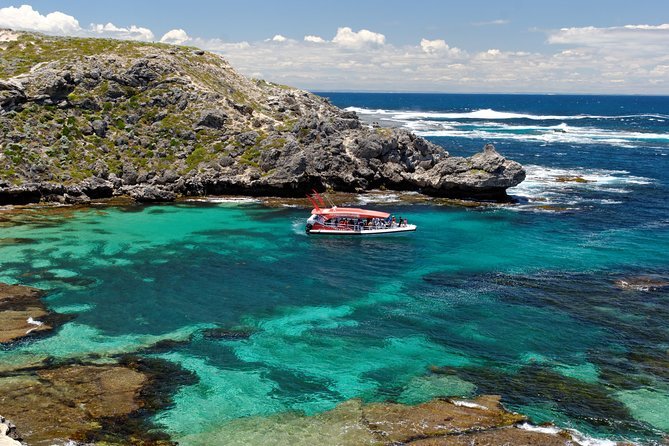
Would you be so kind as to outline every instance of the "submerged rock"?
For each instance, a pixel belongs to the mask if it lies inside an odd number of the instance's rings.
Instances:
[[[30,445],[83,444],[162,446],[174,446],[168,435],[155,429],[150,417],[158,410],[168,407],[172,402],[171,398],[179,386],[193,384],[195,379],[193,375],[166,361],[133,357],[122,357],[119,364],[41,365],[5,373],[0,378],[0,407],[5,415],[9,417],[20,426],[23,439]]]
[[[368,427],[385,441],[392,444],[410,441],[417,438],[436,437],[471,431],[480,431],[512,425],[526,420],[525,416],[509,412],[503,409],[499,402],[499,396],[482,396],[470,401],[442,399],[437,399],[415,406],[411,406],[389,403],[372,403],[363,408],[364,416]]]
[[[579,444],[569,432],[554,428],[547,429],[537,428],[525,423],[526,417],[504,410],[500,404],[498,396],[481,396],[472,400],[435,399],[419,405],[406,405],[394,403],[364,403],[357,399],[346,401],[329,411],[311,416],[307,416],[291,413],[239,419],[223,424],[215,430],[203,433],[187,435],[180,439],[184,444],[220,444],[233,445],[266,444],[291,446],[320,444],[337,445],[501,445],[526,445],[575,446]]]
[[[641,276],[617,279],[615,282],[616,287],[625,290],[630,290],[647,292],[652,291],[669,290],[669,278],[656,275],[649,275],[645,276]]]
[[[576,176],[562,176],[556,178],[555,181],[563,183],[573,182],[574,183],[586,183],[595,182],[592,180],[588,180],[582,177]]]
[[[51,330],[52,326],[44,320],[49,314],[41,300],[44,293],[38,289],[17,285],[8,285],[0,282],[0,343],[5,343],[12,342],[35,333]]]
[[[203,330],[202,334],[205,339],[220,340],[242,340],[247,339],[251,336],[253,332],[249,330],[244,330],[228,329],[221,327],[216,327]]]
[[[146,382],[146,376],[128,368],[117,366],[69,366],[49,370],[40,370],[33,374],[0,378],[0,405],[4,413],[21,426],[26,426],[23,430],[25,440],[33,445],[52,444],[56,441],[64,442],[70,439],[77,439],[86,431],[96,428],[96,418],[126,415],[141,407],[137,397],[139,391]]]

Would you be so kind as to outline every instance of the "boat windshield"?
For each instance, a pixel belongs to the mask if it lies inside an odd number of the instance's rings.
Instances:
[[[350,218],[344,217],[324,218],[319,223],[328,228],[343,230],[351,230],[356,231],[373,230],[393,228],[404,227],[408,225],[407,219],[401,217],[397,218],[393,216],[389,216],[388,218]]]

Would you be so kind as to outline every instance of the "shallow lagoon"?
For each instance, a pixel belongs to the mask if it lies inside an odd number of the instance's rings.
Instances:
[[[237,419],[297,411],[313,416],[351,398],[418,403],[439,395],[501,394],[508,408],[530,414],[536,422],[551,420],[599,436],[654,438],[669,429],[660,413],[669,406],[669,376],[657,361],[666,361],[669,333],[665,323],[667,292],[619,290],[613,282],[620,277],[666,273],[669,226],[592,229],[577,214],[519,211],[517,207],[468,209],[429,205],[377,204],[419,225],[419,232],[403,236],[355,239],[307,237],[302,230],[305,209],[265,207],[257,203],[186,203],[160,206],[103,207],[55,212],[35,209],[6,214],[0,251],[1,279],[49,289],[48,307],[75,317],[51,337],[26,342],[0,353],[2,362],[19,363],[45,357],[105,360],[115,354],[137,352],[170,360],[197,374],[199,383],[181,388],[172,407],[156,415],[156,420],[185,444],[203,444],[225,431],[228,439]],[[169,351],[145,350],[161,340],[178,340]],[[226,329],[221,336],[208,336],[207,328]]]
[[[197,202],[158,206],[122,206],[0,212],[0,281],[37,286],[49,290],[48,307],[74,317],[50,337],[26,341],[0,351],[0,365],[28,364],[44,357],[104,362],[124,353],[161,357],[194,372],[200,381],[180,388],[173,406],[155,415],[155,420],[184,445],[261,443],[270,432],[278,444],[314,444],[348,429],[346,420],[322,413],[351,398],[414,404],[441,395],[501,394],[506,407],[530,415],[535,422],[551,421],[598,437],[655,440],[669,434],[669,295],[666,288],[651,290],[620,289],[615,281],[642,276],[669,281],[669,145],[669,100],[665,97],[359,94],[327,94],[336,105],[361,107],[362,116],[407,127],[445,146],[453,155],[470,155],[492,140],[501,153],[526,165],[529,179],[510,192],[519,204],[502,207],[464,208],[429,203],[402,205],[392,193],[352,198],[352,203],[393,212],[420,226],[416,233],[395,237],[342,239],[309,237],[302,232],[308,209],[264,206],[256,202]]]

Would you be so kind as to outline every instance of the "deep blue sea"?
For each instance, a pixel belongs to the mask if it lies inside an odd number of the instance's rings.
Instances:
[[[408,128],[438,144],[453,155],[472,155],[488,143],[527,168],[527,181],[509,191],[516,204],[477,208],[430,204],[402,204],[392,192],[355,198],[352,203],[400,214],[419,226],[416,233],[402,236],[354,239],[308,237],[302,229],[309,210],[290,206],[268,207],[254,200],[215,199],[154,206],[100,206],[87,209],[0,211],[0,281],[38,286],[49,290],[48,307],[75,316],[50,337],[25,342],[0,351],[0,362],[25,365],[45,357],[102,361],[123,353],[161,357],[196,373],[199,382],[179,389],[173,405],[153,418],[183,445],[241,444],[316,444],[347,444],[347,420],[322,420],[318,415],[351,398],[414,404],[439,396],[501,395],[506,408],[528,414],[535,423],[550,421],[600,439],[625,439],[642,443],[660,442],[669,432],[669,286],[669,239],[669,97],[319,93],[340,107],[354,109],[365,121]],[[165,339],[180,341],[169,352],[146,349]],[[658,284],[654,287],[626,288],[620,281]],[[231,331],[228,336],[207,336],[210,327]]]

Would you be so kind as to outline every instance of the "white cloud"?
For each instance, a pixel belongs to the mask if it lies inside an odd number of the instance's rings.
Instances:
[[[304,36],[304,42],[320,43],[324,43],[326,42],[322,37],[313,35],[308,35]]]
[[[39,32],[63,34],[76,33],[81,30],[79,23],[74,17],[57,11],[43,16],[29,5],[23,5],[17,8],[12,6],[3,8],[0,8],[0,27],[11,28],[17,30],[39,31]]]
[[[100,36],[117,38],[120,39],[129,40],[154,41],[154,35],[152,31],[146,28],[140,27],[133,25],[127,28],[123,27],[118,27],[111,23],[104,24],[106,25],[98,24],[91,24],[89,29]]]
[[[441,51],[447,50],[449,47],[443,39],[430,40],[423,38],[420,43],[421,49],[426,53],[430,54],[435,53]]]
[[[553,44],[573,45],[617,52],[654,52],[669,47],[669,24],[651,25],[630,25],[614,27],[579,27],[565,28],[549,33],[548,43]]]
[[[332,41],[334,43],[343,47],[348,48],[359,49],[368,46],[379,46],[385,44],[385,36],[382,34],[363,29],[355,33],[350,27],[340,27]]]
[[[140,27],[133,25],[129,27],[118,27],[112,23],[102,24],[92,24],[87,28],[82,28],[76,18],[58,11],[53,12],[43,15],[29,5],[23,5],[17,8],[11,6],[0,9],[0,27],[11,28],[17,30],[35,31],[59,35],[94,37],[108,37],[129,40],[153,41],[154,37],[153,32],[147,28]]]
[[[164,34],[161,38],[159,42],[171,44],[181,45],[187,42],[191,39],[188,35],[186,31],[182,29],[172,29]]]
[[[477,22],[473,23],[473,25],[478,26],[500,25],[505,25],[510,23],[510,21],[505,19],[496,19],[496,20]]]
[[[314,90],[345,89],[357,90],[452,91],[508,92],[623,93],[669,94],[669,24],[649,25],[640,24],[605,28],[589,27],[560,29],[547,33],[547,45],[542,52],[527,53],[522,47],[513,50],[485,49],[469,52],[451,47],[442,39],[423,39],[415,44],[402,46],[386,43],[385,35],[364,29],[355,31],[348,27],[339,27],[331,42],[317,35],[306,35],[300,42],[277,34],[270,40],[254,42],[227,42],[219,38],[208,39],[192,36],[182,29],[171,29],[160,38],[160,42],[189,45],[221,53],[240,72],[276,82]],[[0,8],[0,27],[44,32],[48,34],[154,40],[153,31],[137,25],[124,27],[108,23],[81,27],[76,18],[58,11],[43,14],[24,4],[24,6]]]

